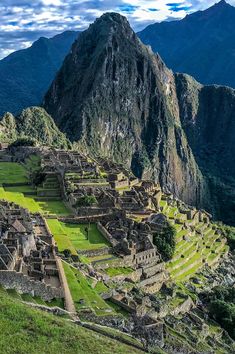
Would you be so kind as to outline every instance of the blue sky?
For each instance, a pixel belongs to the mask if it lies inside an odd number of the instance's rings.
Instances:
[[[50,37],[66,30],[83,30],[92,22],[103,13],[109,11],[115,11],[127,16],[133,28],[137,31],[147,26],[148,24],[165,20],[177,19],[182,18],[187,14],[198,10],[202,10],[214,4],[217,0],[180,0],[176,1],[166,0],[27,0],[0,0],[0,58],[4,57],[10,53],[16,50],[28,47],[34,41],[41,36]],[[229,3],[235,5],[235,0],[228,0]]]

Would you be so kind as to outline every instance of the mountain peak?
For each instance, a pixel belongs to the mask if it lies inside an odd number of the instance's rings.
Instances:
[[[105,13],[92,24],[90,26],[88,30],[88,31],[92,32],[99,33],[100,36],[107,35],[118,32],[121,33],[125,33],[125,37],[126,36],[133,34],[133,30],[132,30],[128,21],[125,17],[117,13],[113,12],[109,12]]]
[[[216,5],[219,6],[225,6],[230,5],[225,1],[227,0],[223,0],[219,1]]]
[[[230,5],[230,4],[225,1],[227,0],[222,0],[216,3],[207,10],[209,10],[214,8],[218,9],[222,10],[220,9],[225,9],[233,7]]]

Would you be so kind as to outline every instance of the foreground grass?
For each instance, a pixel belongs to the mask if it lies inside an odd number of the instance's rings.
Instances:
[[[56,219],[48,219],[47,222],[50,229],[57,243],[58,248],[60,252],[66,249],[70,250],[72,254],[77,254],[77,250],[88,250],[99,249],[107,246],[108,242],[104,238],[97,228],[96,224],[90,224],[90,226],[87,224],[73,224],[65,223],[61,222]],[[89,228],[89,239],[87,239],[87,235],[86,228]]]
[[[95,354],[99,353],[106,354],[130,354],[139,353],[139,351],[121,343],[78,326],[72,324],[64,320],[37,310],[32,309],[16,300],[13,300],[6,295],[0,294],[0,353],[9,354],[23,354],[27,353],[36,354],[56,354],[60,353],[67,354]]]

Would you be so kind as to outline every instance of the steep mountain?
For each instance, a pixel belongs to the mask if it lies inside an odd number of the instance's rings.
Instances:
[[[73,141],[78,142],[80,146],[94,154],[99,153],[131,166],[136,175],[148,177],[154,176],[165,188],[170,190],[190,204],[200,204],[202,197],[205,196],[203,180],[181,126],[174,75],[165,65],[159,56],[154,54],[151,50],[142,44],[124,17],[114,13],[109,13],[104,15],[91,25],[88,30],[82,33],[74,44],[71,52],[66,58],[63,65],[46,96],[44,107],[55,120],[59,128]]]
[[[234,142],[235,132],[235,90],[227,87],[219,86],[203,86],[199,84],[192,78],[187,75],[181,74],[176,74],[176,84],[179,101],[181,122],[194,156],[199,167],[208,182],[212,198],[211,203],[211,210],[228,223],[234,224],[235,208],[235,146]]]
[[[50,84],[54,78],[64,59],[70,49],[72,44],[78,35],[78,32],[68,31],[49,39],[42,37],[38,40],[29,48],[15,52],[0,61],[0,116],[7,111],[14,113],[12,114],[18,113],[24,108],[34,105],[40,104]]]
[[[43,108],[37,107],[31,107],[22,111],[21,114],[15,117],[10,113],[5,113],[5,114],[0,122],[0,138],[1,142],[12,142],[19,138],[24,137],[29,137],[34,139],[43,145],[53,146],[59,148],[66,148],[70,146],[70,144],[68,140],[63,133],[61,133],[53,120],[47,113]]]
[[[235,91],[226,87],[212,86],[203,86],[189,76],[181,74],[174,75],[165,65],[159,56],[153,53],[150,48],[143,45],[131,29],[126,19],[117,14],[109,13],[104,15],[78,37],[45,98],[44,107],[51,115],[60,129],[65,132],[70,140],[78,143],[81,148],[94,154],[98,153],[110,157],[131,167],[135,175],[147,178],[154,177],[164,189],[172,192],[187,203],[202,207],[212,212],[215,217],[234,224],[234,184],[235,179],[234,158],[235,154],[233,141],[235,132],[234,120]]]
[[[177,21],[157,23],[149,26],[138,34],[143,43],[150,45],[154,51],[159,53],[167,65],[175,71],[188,73],[204,84],[218,84],[230,86],[235,88],[235,62],[234,58],[235,54],[235,8],[223,0],[204,11],[199,11],[190,15],[187,15],[184,19]]]

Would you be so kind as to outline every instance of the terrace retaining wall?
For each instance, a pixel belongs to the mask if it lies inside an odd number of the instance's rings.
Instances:
[[[0,283],[4,288],[9,289],[15,289],[18,293],[29,294],[33,296],[37,296],[41,297],[45,301],[50,301],[55,298],[63,298],[64,296],[63,289],[59,288],[52,287],[40,281],[36,281],[30,278],[22,273],[19,273],[15,271],[0,271]]]

